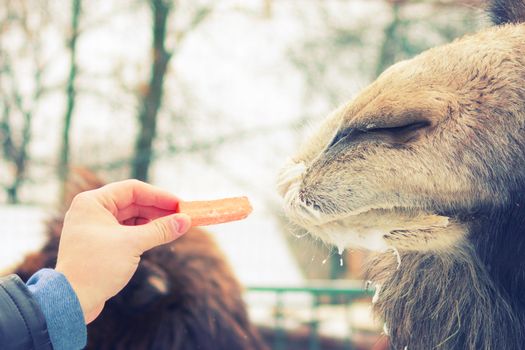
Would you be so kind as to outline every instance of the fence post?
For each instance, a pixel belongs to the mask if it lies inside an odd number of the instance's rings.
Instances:
[[[286,342],[284,338],[285,333],[284,330],[284,326],[283,322],[284,320],[284,316],[283,307],[284,309],[283,292],[278,290],[276,293],[276,300],[275,321],[276,333],[275,331],[274,348],[276,350],[285,350]]]
[[[310,328],[310,335],[309,350],[318,350],[320,347],[318,327],[319,329],[319,321],[318,308],[320,304],[320,295],[317,293],[313,293],[314,295],[312,307],[312,315],[313,315]]]

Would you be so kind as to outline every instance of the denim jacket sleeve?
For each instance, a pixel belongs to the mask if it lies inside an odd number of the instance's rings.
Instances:
[[[48,331],[54,350],[77,350],[86,347],[87,334],[86,325],[80,303],[75,292],[64,275],[53,269],[46,268],[38,271],[30,277],[26,284],[34,299],[38,303],[46,321]]]

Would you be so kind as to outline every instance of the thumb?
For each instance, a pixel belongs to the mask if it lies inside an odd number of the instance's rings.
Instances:
[[[160,245],[168,243],[178,238],[182,235],[187,232],[191,225],[191,220],[189,216],[184,214],[176,214],[162,217],[143,225],[135,226],[134,228],[139,236],[140,247],[142,251],[148,250]]]

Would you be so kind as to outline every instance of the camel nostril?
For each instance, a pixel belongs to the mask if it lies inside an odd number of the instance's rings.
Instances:
[[[316,205],[312,199],[310,197],[309,199],[309,194],[307,190],[303,189],[302,188],[299,192],[299,198],[302,203],[309,207],[313,207]]]
[[[311,209],[308,210],[314,209],[313,210],[321,212],[322,210],[320,205],[316,203],[316,201],[309,197],[309,194],[307,190],[303,189],[302,188],[299,192],[299,199],[303,205]]]
[[[301,188],[298,195],[301,202],[306,203],[308,205],[309,205],[307,201],[309,200],[306,198],[307,194],[307,191],[303,188]]]

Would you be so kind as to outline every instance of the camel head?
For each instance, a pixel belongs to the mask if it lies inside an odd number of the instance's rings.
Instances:
[[[377,285],[374,310],[385,322],[393,349],[522,349],[525,341],[525,166],[525,0],[494,0],[491,4],[492,16],[496,26],[429,50],[411,59],[393,65],[353,99],[334,111],[304,144],[280,174],[279,189],[284,199],[285,212],[292,222],[306,229],[314,236],[340,248],[364,248],[377,252],[366,275]]]
[[[291,220],[325,241],[343,248],[359,247],[380,251],[390,248],[408,251],[447,251],[466,241],[471,225],[468,215],[481,206],[501,206],[513,199],[513,193],[525,189],[525,25],[517,23],[525,19],[525,3],[514,0],[514,7],[506,12],[502,1],[494,3],[495,21],[515,23],[493,27],[442,46],[431,49],[411,59],[393,65],[353,99],[334,111],[302,146],[280,175],[279,189],[285,200],[285,212]]]

